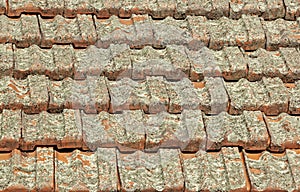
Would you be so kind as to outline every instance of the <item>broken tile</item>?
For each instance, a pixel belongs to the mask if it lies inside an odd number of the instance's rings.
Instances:
[[[93,4],[93,1],[89,0],[88,1],[84,0],[78,0],[76,1],[68,1],[64,2],[64,10],[63,15],[66,17],[72,17],[72,18],[77,16],[77,14],[92,14],[96,12],[95,8],[95,4]],[[101,5],[102,5],[102,1],[97,1],[99,2],[95,2],[98,6]],[[99,11],[100,13],[100,10],[96,10]]]
[[[53,45],[52,49],[51,49],[53,56],[54,65],[53,68],[49,68],[52,70],[46,71],[46,73],[44,74],[48,75],[48,73],[50,77],[55,80],[59,80],[63,79],[67,77],[73,77],[74,73],[75,54],[74,51],[73,47],[70,45],[65,45],[67,46],[61,45]]]
[[[147,115],[146,118],[147,123],[146,132],[146,151],[155,151],[160,148],[179,148],[183,151],[190,152],[194,152],[200,149],[198,148],[204,149],[205,145],[206,135],[204,131],[204,127],[202,119],[202,115],[200,110],[183,110],[182,114],[180,115],[169,114],[165,112],[160,113],[155,115]]]
[[[27,106],[30,101],[30,92],[27,80],[16,80],[11,78],[7,76],[1,78],[0,82],[1,86],[0,93],[1,91],[0,100],[0,105],[2,109],[21,109],[25,106]]]
[[[174,70],[170,75],[169,77],[167,76],[166,78],[173,80],[179,80],[185,77],[189,77],[190,73],[190,62],[187,54],[186,53],[187,48],[184,46],[178,46],[174,45],[173,47],[172,45],[166,47],[166,51],[167,57],[169,57],[171,61],[172,65],[175,69]]]
[[[191,81],[201,81],[203,80],[205,76],[220,76],[220,69],[217,64],[215,60],[215,58],[214,51],[205,47],[204,47],[197,51],[191,50],[187,50],[187,55],[189,59],[191,67],[190,76]],[[213,74],[209,74],[208,72],[212,73]],[[219,74],[215,73],[219,72]]]
[[[37,17],[33,15],[23,15],[22,14],[20,18],[9,18],[5,15],[1,15],[0,18],[1,33],[0,38],[0,42],[3,43],[15,43],[17,47],[28,47],[31,45],[40,43],[41,37],[39,30],[39,27]]]
[[[117,45],[112,45],[110,46],[111,60],[104,67],[104,76],[105,76],[110,80],[117,81],[115,80],[120,80],[123,78],[131,78],[132,76],[132,63],[130,55],[131,55],[131,50],[128,45],[124,44],[115,44]]]
[[[1,0],[0,3],[0,14],[5,14],[6,12],[6,7],[7,3],[6,5],[6,0]]]
[[[70,101],[69,102],[72,92],[72,85],[74,80],[72,80],[72,79],[68,77],[60,81],[50,81],[49,86],[49,101],[48,110],[52,112],[55,112],[60,111],[65,108],[71,108]]]
[[[265,20],[271,20],[280,18],[284,18],[285,14],[285,5],[283,1],[284,0],[266,0],[266,9],[262,16]]]
[[[205,124],[207,136],[206,150],[218,150],[222,148],[220,147],[227,146],[239,146],[243,147],[244,146],[248,143],[249,139],[249,134],[247,130],[247,128],[244,117],[241,115],[236,116],[230,115],[225,112],[223,112],[216,116],[207,116],[203,119],[205,119]]]
[[[21,126],[22,128],[21,119],[21,111],[19,110],[3,110],[3,111],[0,118],[1,118],[0,131],[1,129],[0,136],[0,151],[11,151],[19,147],[19,140],[21,137]]]
[[[50,98],[49,105],[49,109],[54,111],[56,110],[60,110],[64,108],[73,109],[81,109],[88,113],[95,113],[98,111],[108,110],[109,102],[109,98],[108,91],[106,85],[106,78],[102,76],[100,77],[92,76],[88,76],[86,80],[78,81],[67,78],[62,81],[52,81],[50,85],[49,92]]]
[[[212,2],[211,1],[199,0],[188,0],[187,3],[187,7],[185,6],[184,5],[181,9],[185,10],[186,14],[187,15],[204,16],[208,15],[212,10],[213,8]]]
[[[225,52],[225,56],[228,62],[228,68],[225,68],[227,69],[223,71],[223,75],[224,79],[229,80],[238,80],[242,78],[245,78],[247,73],[248,59],[244,57],[244,56],[241,50],[237,47],[226,47],[222,50]]]
[[[184,145],[183,140],[188,138],[187,131],[184,127],[180,125],[180,116],[176,114],[170,114],[164,111],[157,114],[153,114],[147,115],[145,117],[146,125],[145,129],[146,135],[146,151],[156,151],[160,148],[177,148],[181,147],[184,149]]]
[[[252,154],[244,152],[244,156],[248,174],[250,179],[251,189],[255,191],[280,191],[284,190],[291,191],[295,190],[295,185],[288,161],[286,154],[272,154],[266,151],[262,153],[256,154]]]
[[[164,190],[183,191],[183,175],[181,169],[179,155],[179,151],[175,149],[161,149],[156,153],[146,153],[139,151],[131,154],[127,154],[117,153],[117,156],[119,169],[121,184],[122,182],[121,190],[131,191],[138,190],[144,191],[149,190],[155,190],[160,191]]]
[[[206,134],[203,121],[202,114],[201,110],[183,110],[181,115],[180,117],[181,123],[180,125],[182,130],[186,130],[186,134],[185,132],[178,132],[175,136],[184,144],[181,144],[181,151],[190,152],[194,152],[200,150],[204,150],[206,147]]]
[[[153,49],[153,48],[149,46],[145,46],[142,50],[131,51],[130,57],[132,64],[132,79],[141,80],[146,78],[146,76],[163,76],[167,78],[168,79],[179,79],[181,74],[176,70],[175,66],[173,66],[170,58],[168,57],[166,49],[160,50]]]
[[[300,119],[296,116],[291,116],[285,113],[281,113],[280,115],[276,116],[267,116],[265,117],[267,126],[268,127],[271,138],[270,149],[272,151],[278,152],[279,151],[283,151],[287,148],[299,148],[300,144],[298,141],[298,136],[300,132],[300,125],[299,127]]]
[[[218,19],[224,16],[228,17],[229,15],[230,8],[229,4],[229,0],[212,0],[210,1],[212,6],[211,12],[210,10],[206,15],[208,19]]]
[[[225,87],[225,83],[223,79],[218,77],[214,78],[215,77],[208,77],[206,78],[205,79],[205,86],[208,92],[210,100],[209,106],[210,108],[209,113],[212,114],[216,114],[220,113],[224,111],[228,111],[229,99],[229,95],[228,97],[227,92]]]
[[[121,6],[119,10],[119,17],[124,18],[130,18],[132,15],[134,11],[134,10],[138,10],[138,6],[137,8],[134,4],[134,1],[132,0],[124,0],[121,2]]]
[[[18,49],[20,48],[15,48],[15,61],[14,78],[26,78],[28,75],[33,74],[46,75],[52,79],[59,80],[65,77],[71,77],[73,74],[73,47],[69,46],[54,45],[52,49],[41,49],[38,45],[33,45],[28,48]]]
[[[153,18],[164,18],[169,17],[167,16],[173,17],[176,7],[176,0],[157,0],[157,9],[154,9],[151,14],[152,14]]]

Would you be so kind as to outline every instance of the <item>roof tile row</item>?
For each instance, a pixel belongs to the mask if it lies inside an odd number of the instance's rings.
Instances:
[[[5,43],[9,42],[14,43],[19,47],[27,47],[34,44],[48,48],[55,44],[72,44],[76,47],[85,47],[96,44],[99,47],[106,48],[111,44],[120,44],[124,43],[136,48],[141,48],[148,45],[161,48],[167,45],[183,45],[187,46],[191,49],[198,49],[205,46],[218,50],[225,46],[240,46],[246,50],[254,50],[265,47],[269,50],[276,50],[280,47],[295,47],[299,46],[299,36],[300,30],[298,21],[286,21],[282,19],[278,19],[273,21],[265,21],[256,16],[249,16],[243,15],[239,20],[235,20],[223,17],[218,20],[207,20],[206,17],[198,16],[189,16],[183,20],[178,20],[168,17],[162,20],[154,20],[146,15],[135,15],[131,18],[127,19],[123,19],[113,16],[108,19],[100,19],[94,18],[90,15],[79,15],[73,19],[65,18],[59,15],[53,18],[43,18],[33,15],[22,15],[18,19],[0,15],[0,23],[3,23],[0,31],[1,35],[0,42]]]
[[[179,80],[186,77],[193,81],[200,81],[207,77],[224,77],[225,80],[239,80],[242,78],[246,78],[251,81],[258,81],[265,77],[278,77],[285,82],[293,82],[299,79],[300,71],[298,66],[300,55],[299,51],[295,48],[280,48],[279,51],[267,51],[263,49],[259,49],[253,52],[246,52],[236,47],[226,47],[219,51],[215,51],[204,47],[197,51],[190,50],[183,46],[168,46],[164,49],[157,50],[147,46],[140,50],[136,50],[130,49],[126,44],[118,45],[112,45],[107,49],[97,48],[94,46],[90,46],[86,49],[74,49],[69,45],[55,45],[50,49],[42,49],[36,45],[33,45],[28,48],[18,48],[14,47],[10,44],[0,44],[1,61],[1,76],[13,76],[18,79],[23,79],[30,75],[36,74],[45,75],[54,80],[60,80],[64,78],[69,77],[79,80],[86,79],[87,75],[105,76],[111,80],[118,80],[127,77],[137,80],[142,80],[149,76],[163,76],[169,80]]]
[[[61,81],[51,81],[44,76],[36,75],[30,75],[25,80],[17,80],[6,76],[0,80],[1,90],[0,105],[1,109],[23,109],[27,113],[35,113],[48,110],[55,112],[65,109],[81,109],[88,113],[95,113],[103,111],[108,111],[112,113],[120,112],[124,110],[142,110],[146,113],[157,113],[163,111],[167,111],[170,113],[179,113],[184,109],[200,109],[207,114],[217,114],[223,111],[227,111],[231,114],[240,114],[245,110],[259,110],[264,112],[268,115],[276,115],[284,112],[292,114],[299,114],[299,80],[292,86],[286,86],[278,77],[274,78],[264,78],[260,81],[252,82],[242,79],[237,82],[224,82],[222,78],[207,77],[203,82],[198,82],[192,83],[189,79],[184,78],[179,81],[168,81],[162,77],[148,77],[142,81],[137,81],[127,78],[123,78],[118,81],[109,81],[106,77],[88,76],[86,80],[74,80],[70,78],[66,78]]]
[[[245,152],[241,152],[236,148],[227,147],[218,152],[204,152],[200,151],[195,154],[184,154],[175,149],[161,149],[155,153],[146,153],[139,151],[129,154],[120,153],[118,150],[112,149],[99,148],[94,152],[82,152],[78,150],[69,153],[59,152],[52,149],[54,148],[42,148],[38,147],[36,151],[26,154],[16,150],[10,153],[4,153],[0,154],[0,160],[1,178],[0,190],[11,191],[19,190],[74,191],[132,191],[136,190],[147,191],[160,191],[164,190],[181,191],[259,191],[270,190],[274,191],[287,190],[291,191],[299,189],[299,161],[300,156],[296,150],[287,150],[282,154],[275,154],[264,151],[263,153],[253,154]]]
[[[127,0],[108,2],[104,0],[98,1],[91,0],[87,1],[82,0],[78,1],[40,0],[42,1],[8,0],[8,7],[7,14],[10,16],[18,16],[22,13],[39,13],[44,16],[54,16],[59,14],[68,17],[74,17],[78,14],[94,14],[100,18],[107,18],[112,15],[116,15],[122,17],[129,17],[133,14],[148,14],[155,18],[163,18],[170,16],[177,18],[183,18],[187,15],[197,15],[206,16],[211,19],[217,19],[224,16],[236,19],[240,18],[242,14],[257,15],[269,20],[270,19],[284,18],[290,20],[295,20],[300,14],[300,4],[298,1],[286,0],[268,0],[264,1],[260,0],[245,0],[241,1],[231,0],[213,0],[209,1],[199,0],[190,0],[186,1],[178,0],[164,0],[152,1],[148,0],[140,1]],[[5,13],[6,8],[6,4],[5,0],[2,0],[0,4],[1,9],[1,13]]]
[[[166,112],[162,112],[157,114],[145,114],[139,110],[126,110],[119,114],[110,114],[106,112],[101,112],[98,114],[86,114],[77,110],[70,110],[66,109],[61,113],[54,113],[42,112],[38,114],[26,114],[18,110],[4,110],[1,114],[0,151],[10,151],[17,148],[27,151],[34,150],[36,146],[56,146],[60,149],[67,148],[81,148],[87,150],[94,150],[98,147],[117,147],[122,151],[134,151],[138,150],[155,151],[160,148],[179,148],[183,151],[192,152],[198,151],[199,149],[213,151],[218,150],[222,147],[233,146],[239,146],[247,150],[255,151],[268,149],[275,152],[282,151],[286,149],[300,149],[299,139],[300,121],[299,116],[293,116],[283,113],[278,116],[267,116],[259,111],[245,111],[240,115],[233,115],[223,112],[215,116],[209,116],[205,115],[199,110],[185,110],[180,114],[170,114]]]

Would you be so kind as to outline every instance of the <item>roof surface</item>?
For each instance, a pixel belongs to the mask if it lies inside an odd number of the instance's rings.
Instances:
[[[296,191],[300,189],[300,0],[116,0],[112,1],[96,0],[0,0],[0,187],[0,191]]]

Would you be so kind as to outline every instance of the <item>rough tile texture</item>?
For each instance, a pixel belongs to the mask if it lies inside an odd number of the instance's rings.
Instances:
[[[185,20],[176,20],[172,17],[168,17],[162,20],[153,20],[154,43],[155,48],[156,47],[164,47],[167,45],[183,45],[187,46],[190,41],[192,40],[192,36],[190,31],[189,28],[189,23]]]
[[[108,84],[108,88],[110,96],[111,101],[110,106],[110,112],[116,112],[126,110],[131,110],[140,109],[145,111],[146,113],[149,109],[149,94],[150,96],[149,90],[146,86],[146,82],[145,81],[139,82],[131,80],[133,79],[125,78],[120,79],[122,80],[116,81],[109,81]]]
[[[145,136],[144,128],[145,124],[142,111],[137,110],[133,111],[125,111],[121,114],[110,114],[106,112],[101,112],[97,115],[81,113],[83,129],[83,139],[85,147],[91,150],[95,150],[98,147],[117,147],[123,151],[133,151],[144,148]]]
[[[265,48],[266,39],[265,34],[262,23],[262,19],[260,17],[254,16],[242,15],[242,20],[245,26],[248,36],[248,37],[247,41],[243,44],[241,46],[243,49],[248,50],[255,50],[259,48]]]
[[[125,77],[131,77],[131,64],[130,55],[131,51],[128,45],[124,44],[120,45],[110,45],[108,49],[98,48],[95,46],[90,46],[86,49],[82,50],[75,50],[76,60],[74,67],[75,68],[74,77],[76,79],[85,79],[87,75],[94,76],[105,75],[108,79],[112,80],[116,80],[121,79]]]
[[[179,154],[179,151],[175,149],[161,149],[156,153],[146,153],[139,151],[131,154],[127,154],[117,153],[118,163],[119,170],[121,183],[122,183],[121,190],[128,191],[140,190],[143,191],[151,190],[152,191],[156,190],[158,191],[167,190],[178,191],[182,191],[184,183],[183,180],[183,175],[181,169]]]
[[[271,20],[279,18],[283,18],[285,15],[285,8],[282,0],[265,0],[267,1],[261,0],[242,0],[244,1],[231,0],[230,3],[230,18],[238,19],[238,18],[242,17],[242,14],[249,15],[255,15],[260,16],[266,20]]]
[[[218,50],[222,49],[225,46],[241,46],[247,42],[248,38],[246,29],[242,20],[231,20],[226,17],[223,17],[218,20],[209,20],[207,23],[208,31],[209,29],[210,39],[209,48],[213,49]]]
[[[186,191],[242,191],[246,190],[246,179],[244,174],[242,158],[239,153],[238,148],[231,148],[222,148],[221,152],[209,153],[200,151],[194,155],[193,154],[189,155],[181,155]]]
[[[167,90],[167,83],[163,77],[159,76],[158,77],[154,76],[152,77],[147,77],[146,80],[146,84],[149,90],[150,94],[149,113],[158,113],[164,111],[168,111],[169,103],[169,96]]]
[[[275,78],[267,78],[263,77],[262,82],[264,85],[269,97],[269,101],[266,105],[265,103],[264,109],[263,111],[268,115],[277,115],[283,112],[287,112],[288,110],[289,98],[289,94],[288,90],[283,83],[282,80],[277,77]]]
[[[33,150],[36,145],[55,145],[59,148],[76,148],[82,146],[82,131],[79,113],[78,111],[68,110],[64,110],[63,113],[56,114],[54,113],[40,112],[42,113],[32,115],[22,114],[22,123],[23,127],[22,132],[22,141],[21,148],[24,150]]]
[[[296,20],[300,15],[300,2],[298,1],[288,0],[284,0],[284,3],[286,7],[286,10],[285,19],[290,20]]]
[[[266,49],[269,50],[276,50],[280,47],[295,47],[299,46],[300,42],[299,37],[300,30],[298,21],[287,21],[282,19],[278,19],[274,21],[262,21],[266,35],[266,40],[267,38],[266,45]]]
[[[299,150],[286,150],[286,155],[288,160],[289,166],[293,176],[293,180],[294,180],[296,186],[296,190],[299,190],[300,185],[299,174],[300,174],[299,169],[299,159],[300,155],[299,154]]]
[[[41,31],[43,37],[41,42],[41,46],[47,48],[52,47],[53,44],[72,44],[76,47],[87,47],[88,45],[95,44],[97,37],[93,22],[92,16],[88,15],[79,15],[74,19],[68,19],[58,15],[51,19],[44,19],[39,16],[38,18],[40,23]]]
[[[190,151],[188,152],[196,151],[200,148],[204,149],[205,147],[206,134],[205,134],[201,111],[199,110],[183,110],[181,115],[169,114],[165,112],[160,113],[155,115],[148,115],[145,117],[146,125],[145,123],[146,145],[146,151],[155,151],[159,148],[179,148],[183,151]]]
[[[32,0],[27,1],[23,0],[8,0],[8,2],[9,8],[7,13],[9,17],[14,16],[20,16],[22,12],[23,13],[39,13],[43,15],[44,16],[48,16],[53,17],[58,14],[62,14],[64,10],[64,1],[54,0],[42,0],[38,1]]]
[[[287,81],[291,81],[298,80],[300,79],[300,71],[299,67],[300,59],[300,54],[298,50],[294,48],[279,48],[279,50],[286,64],[289,69],[289,73],[287,79]]]
[[[33,45],[28,48],[21,49],[15,48],[14,61],[15,61],[14,74],[14,78],[26,78],[30,74],[34,74],[45,75],[54,80],[59,80],[64,78],[73,76],[74,55],[74,51],[72,46],[55,45],[50,49],[41,49],[38,45]]]
[[[41,34],[40,36],[38,21],[37,16],[33,15],[23,15],[22,14],[20,18],[9,18],[5,15],[1,15],[0,18],[0,27],[1,25],[0,31],[1,35],[0,36],[0,42],[3,43],[15,43],[17,47],[28,47],[31,45],[35,44],[39,44],[41,40]]]
[[[21,137],[21,129],[22,125],[21,116],[21,111],[19,110],[3,110],[3,111],[0,116],[1,120],[0,130],[0,151],[11,151],[19,147],[19,140]]]
[[[300,143],[298,142],[298,138],[300,127],[300,121],[299,117],[295,116],[291,116],[285,113],[282,113],[278,116],[265,116],[266,122],[271,138],[271,142],[269,147],[271,151],[282,151],[286,148],[299,148]]]
[[[190,60],[191,66],[191,70],[190,79],[193,81],[197,81],[201,80],[205,77],[210,77],[223,76],[227,80],[237,80],[246,76],[247,66],[248,60],[244,57],[242,51],[237,47],[226,47],[222,50],[218,51],[214,51],[205,47],[197,51],[188,51],[187,54]]]
[[[74,109],[81,109],[88,113],[95,113],[98,111],[108,110],[109,102],[109,97],[107,88],[106,83],[106,78],[102,76],[98,77],[94,76],[88,76],[86,80],[78,81],[70,78],[66,78],[61,81],[51,81],[49,91],[49,95],[50,99],[49,104],[49,110],[55,111],[65,109],[63,108]]]
[[[269,96],[267,92],[261,82],[258,81],[254,82],[250,82],[245,79],[241,79],[237,82],[227,82],[225,83],[228,93],[230,101],[230,106],[229,113],[232,114],[239,114],[243,111],[246,110],[259,110],[263,111],[263,106],[266,105],[269,101]]]
[[[136,33],[135,28],[134,30],[133,20],[131,19],[125,19],[117,18],[119,17],[113,15],[108,19],[98,19],[94,16],[96,31],[98,38],[98,39],[95,46],[103,48],[108,48],[110,44],[126,44],[132,46]]]
[[[290,113],[295,114],[300,114],[300,101],[299,97],[300,91],[300,81],[296,81],[295,86],[295,87],[290,89],[289,92],[290,92],[290,96],[289,109]]]
[[[295,184],[286,154],[272,154],[266,151],[260,154],[253,154],[255,155],[247,154],[244,150],[245,161],[250,180],[251,185],[251,189],[254,191],[291,191],[295,190]]]
[[[0,179],[1,183],[0,186],[0,190],[5,191],[50,191],[54,190],[54,181],[53,152],[53,148],[42,148],[38,147],[34,152],[28,152],[24,153],[18,150],[15,150],[10,153],[0,154],[0,168],[1,172]]]
[[[14,67],[14,56],[12,44],[8,43],[9,44],[1,44],[0,47],[0,70],[1,74],[0,77],[7,75],[11,75],[13,71]]]
[[[248,65],[249,69],[248,74],[248,78],[250,81],[254,81],[261,80],[263,76],[264,77],[278,77],[284,80],[287,80],[287,77],[289,73],[289,68],[286,63],[284,59],[279,51],[267,51],[264,49],[260,48],[254,52],[248,53],[246,53],[249,62]]]
[[[249,111],[244,111],[243,115],[230,115],[224,112],[223,112],[216,116],[204,116],[207,139],[206,150],[218,150],[224,146],[240,146],[246,149],[251,150],[266,150],[268,143],[268,134],[261,112],[255,111],[257,112]]]
[[[183,78],[183,79],[177,82],[168,82],[167,86],[167,90],[169,97],[169,108],[168,112],[171,113],[179,113],[184,109],[198,109],[199,107],[200,101],[198,97],[197,93],[192,83],[189,79],[185,78]]]
[[[87,152],[83,152],[76,150],[70,153],[63,153],[55,152],[55,173],[56,189],[60,191],[101,191],[113,191],[117,190],[117,172],[116,157],[116,153],[115,149],[98,149],[95,153]]]

